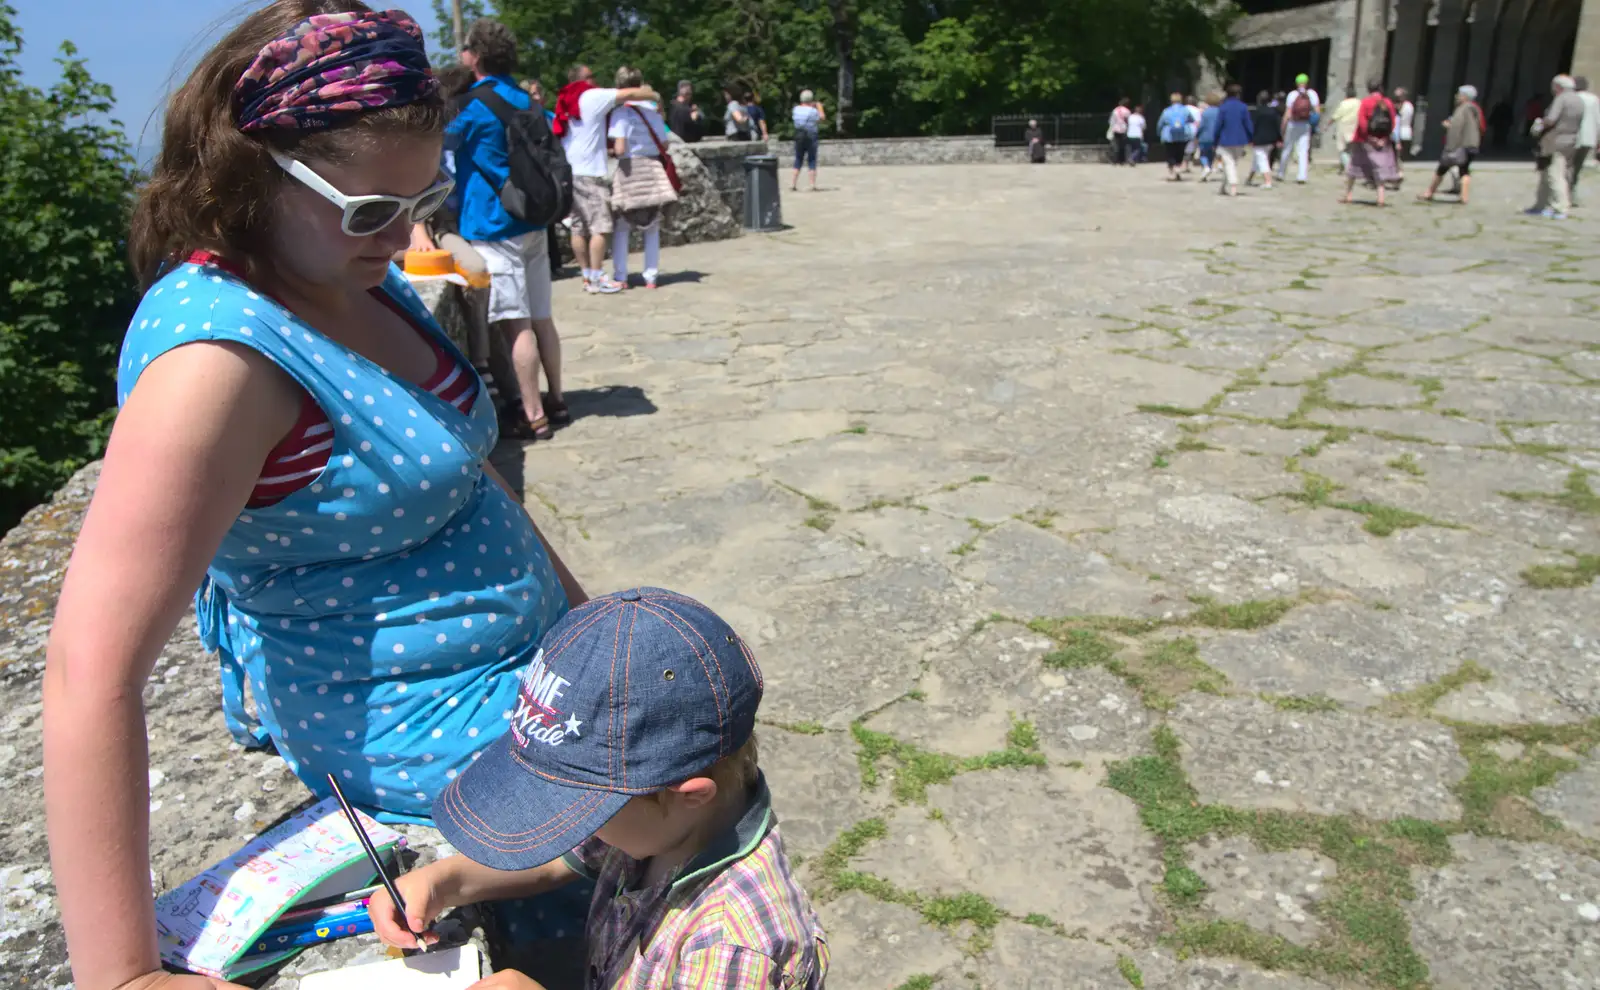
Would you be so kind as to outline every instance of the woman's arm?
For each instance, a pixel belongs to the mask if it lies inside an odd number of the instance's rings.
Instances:
[[[71,559],[55,615],[43,683],[46,810],[53,871],[76,984],[81,990],[106,990],[159,972],[149,871],[148,752],[142,693],[145,681],[231,523],[241,511],[270,449],[294,424],[299,408],[298,387],[266,358],[235,344],[202,344],[179,347],[149,364],[115,423],[100,478]]]
[[[566,595],[570,607],[575,607],[589,600],[589,596],[553,547],[546,538],[524,506],[519,495],[488,461],[484,461],[482,465],[484,472],[502,488],[514,502],[523,508],[536,535],[545,549]]]

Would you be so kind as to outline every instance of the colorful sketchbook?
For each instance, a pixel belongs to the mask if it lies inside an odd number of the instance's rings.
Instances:
[[[336,799],[329,797],[261,834],[233,855],[156,899],[156,922],[163,963],[215,978],[228,980],[291,958],[300,948],[255,953],[256,942],[280,915],[302,904],[366,886],[377,878]],[[387,859],[406,842],[403,836],[363,814],[360,820],[380,855]]]

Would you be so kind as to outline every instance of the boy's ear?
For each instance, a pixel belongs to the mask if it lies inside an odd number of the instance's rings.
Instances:
[[[679,795],[685,806],[691,809],[701,808],[713,802],[718,794],[718,786],[714,780],[706,776],[697,776],[671,786],[669,790]]]

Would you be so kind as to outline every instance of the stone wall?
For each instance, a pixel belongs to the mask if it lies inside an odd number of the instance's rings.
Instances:
[[[721,140],[705,140],[692,145],[681,144],[675,140],[671,147],[676,162],[680,160],[677,150],[681,148],[692,153],[706,172],[714,188],[731,214],[736,227],[742,229],[745,193],[744,159],[750,156],[770,153],[768,143],[764,141],[740,142]]]
[[[663,218],[662,243],[667,246],[737,237],[741,235],[744,198],[743,157],[766,152],[766,143],[710,141],[687,144],[673,135],[667,147],[683,185],[679,202],[668,207]],[[641,247],[636,237],[633,246]]]
[[[818,159],[819,168],[865,165],[908,165],[1022,163],[1027,161],[1026,148],[996,148],[990,135],[837,139],[825,137],[820,141]],[[1049,160],[1053,162],[1098,162],[1104,150],[1100,144],[1083,146],[1063,146],[1049,148]],[[793,144],[789,140],[774,141],[774,152],[779,158],[781,171],[789,169],[793,163]]]

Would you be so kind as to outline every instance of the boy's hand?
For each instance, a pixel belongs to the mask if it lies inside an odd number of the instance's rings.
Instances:
[[[520,972],[513,970],[503,970],[481,980],[471,986],[467,990],[544,990],[543,986]]]
[[[412,932],[421,932],[423,942],[429,945],[436,944],[441,937],[426,930],[441,912],[453,906],[446,893],[448,888],[447,861],[440,861],[402,875],[395,880],[395,886],[406,903],[407,911],[404,917],[386,889],[379,889],[370,897],[368,909],[375,931],[385,943],[403,948],[419,948],[418,939]]]

